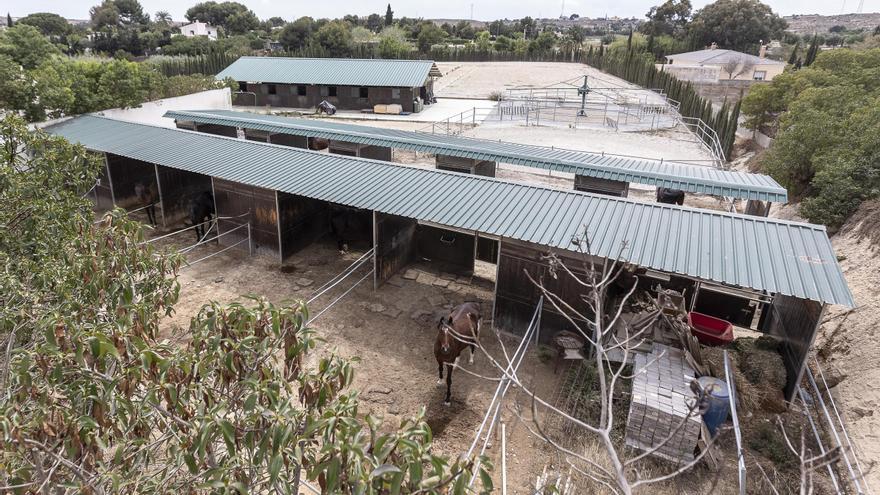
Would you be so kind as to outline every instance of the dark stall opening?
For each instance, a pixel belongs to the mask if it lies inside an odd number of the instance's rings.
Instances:
[[[107,173],[108,169],[106,165],[102,168],[97,178],[96,183],[89,195],[94,204],[94,210],[99,213],[105,212],[111,210],[114,206],[114,202],[112,186],[110,178]]]
[[[168,228],[183,224],[190,225],[190,204],[204,193],[212,193],[212,184],[210,176],[158,165],[156,167],[162,192],[162,207],[164,214],[164,227]]]
[[[475,235],[420,224],[416,229],[415,236],[417,258],[431,262],[440,272],[445,272],[470,276],[474,271],[475,249]]]
[[[373,211],[345,206],[330,202],[330,220],[329,225],[331,237],[339,250],[368,250],[373,244]]]
[[[248,251],[251,247],[255,253],[278,259],[280,255],[277,211],[275,191],[214,178],[213,183],[216,215],[225,219],[218,219],[219,243],[224,246],[234,246],[238,249]],[[250,223],[250,229],[241,226]],[[248,243],[248,230],[250,230],[250,239]]]
[[[135,189],[138,184],[142,185],[152,196],[156,206],[157,220],[162,218],[160,214],[160,201],[161,193],[157,179],[155,166],[150,163],[108,153],[106,154],[110,180],[112,181],[112,188],[113,196],[116,205],[127,209],[135,209],[145,206],[144,202],[137,196]]]
[[[281,192],[277,192],[277,200],[279,223],[279,231],[282,261],[289,256],[301,250],[330,232],[330,204],[324,201],[317,200]]]

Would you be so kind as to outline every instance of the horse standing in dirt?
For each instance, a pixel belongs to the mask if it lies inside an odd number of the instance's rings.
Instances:
[[[151,183],[148,187],[141,182],[137,182],[134,187],[134,192],[141,206],[145,208],[150,224],[154,226],[157,225],[155,214],[155,205],[157,197],[157,193],[155,183]]]
[[[215,213],[214,199],[212,193],[207,191],[204,191],[197,196],[193,197],[189,204],[189,219],[195,231],[197,243],[203,240],[201,239],[206,236],[208,231],[209,225],[202,225],[206,222],[212,219]]]
[[[453,309],[448,316],[441,318],[438,324],[438,334],[434,346],[434,354],[438,364],[439,376],[438,385],[442,385],[444,367],[448,367],[446,375],[446,393],[444,402],[447,406],[451,404],[451,391],[453,367],[464,348],[470,347],[470,354],[469,363],[473,364],[475,344],[479,337],[481,318],[479,303],[469,302],[460,305]]]

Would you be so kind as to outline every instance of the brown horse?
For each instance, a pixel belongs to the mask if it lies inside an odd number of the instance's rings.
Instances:
[[[438,363],[439,377],[437,384],[442,385],[444,367],[448,367],[446,378],[446,384],[447,388],[444,402],[447,406],[451,404],[451,395],[452,373],[453,367],[462,351],[469,346],[471,351],[468,363],[473,364],[475,343],[479,337],[481,319],[479,303],[469,302],[460,305],[453,309],[448,316],[441,318],[438,324],[438,335],[434,345],[434,354]]]

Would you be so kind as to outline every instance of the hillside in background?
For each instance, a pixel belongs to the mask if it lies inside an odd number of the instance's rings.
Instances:
[[[786,31],[800,35],[817,33],[821,34],[829,32],[829,29],[834,26],[843,26],[848,30],[864,29],[866,31],[871,31],[880,25],[880,13],[853,13],[828,16],[813,14],[787,16],[783,17],[788,24]]]

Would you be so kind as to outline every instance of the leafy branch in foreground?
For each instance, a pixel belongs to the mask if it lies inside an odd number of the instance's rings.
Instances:
[[[471,464],[464,460],[450,461],[431,453],[431,434],[421,413],[391,429],[377,419],[359,414],[356,392],[347,391],[353,380],[352,363],[335,355],[308,359],[318,340],[307,324],[308,312],[301,302],[279,308],[260,298],[246,304],[207,304],[192,318],[186,345],[162,339],[161,318],[172,313],[179,291],[176,275],[180,261],[177,255],[159,252],[143,242],[142,227],[115,210],[96,223],[86,194],[95,181],[100,166],[84,149],[38,132],[29,133],[20,119],[8,116],[0,125],[4,148],[0,174],[0,200],[9,207],[0,211],[0,264],[0,332],[6,339],[0,407],[0,492],[25,493],[295,493],[301,477],[316,481],[327,493],[435,493],[452,488],[455,493],[465,493]]]

